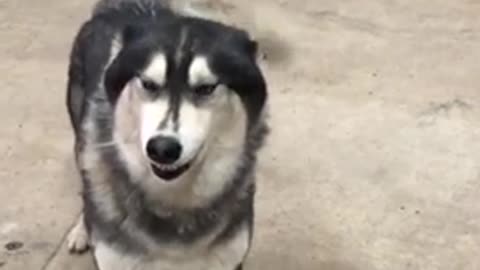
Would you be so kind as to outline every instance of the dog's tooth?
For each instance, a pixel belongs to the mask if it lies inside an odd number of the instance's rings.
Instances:
[[[163,164],[153,163],[153,167],[154,166],[159,169],[165,171],[175,171],[181,168],[183,165],[178,164],[172,165],[167,165]]]

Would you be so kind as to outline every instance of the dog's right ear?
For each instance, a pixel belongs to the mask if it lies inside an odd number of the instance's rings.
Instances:
[[[147,50],[140,41],[145,37],[147,32],[142,25],[135,25],[127,25],[121,33],[120,44],[120,50],[117,55],[108,67],[105,73],[104,84],[107,96],[111,104],[115,104],[119,96],[126,85],[146,63],[148,57]]]

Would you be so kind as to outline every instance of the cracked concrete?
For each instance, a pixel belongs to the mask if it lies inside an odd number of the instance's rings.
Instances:
[[[364,270],[443,269],[480,270],[480,207],[477,200],[480,195],[480,141],[479,76],[480,2],[468,0],[341,1],[327,0],[257,0],[254,4],[246,1],[216,0],[223,3],[229,19],[237,19],[255,32],[266,51],[265,69],[270,83],[273,132],[268,146],[262,154],[257,202],[257,223],[255,243],[246,269]],[[90,256],[71,257],[62,245],[64,235],[74,221],[80,208],[78,177],[72,168],[71,153],[72,135],[69,129],[64,104],[66,65],[72,39],[81,22],[88,16],[93,0],[75,1],[47,0],[0,0],[0,74],[2,128],[0,132],[0,174],[2,181],[0,192],[0,269],[16,270],[33,269],[61,270],[66,269],[89,270],[93,268]]]

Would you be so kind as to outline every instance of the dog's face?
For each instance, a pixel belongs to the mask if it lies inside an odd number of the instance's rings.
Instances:
[[[265,82],[255,60],[256,45],[244,32],[208,21],[197,19],[184,19],[181,23],[170,25],[151,23],[127,27],[123,34],[120,50],[106,71],[105,80],[106,91],[115,111],[115,126],[116,140],[125,146],[130,161],[163,181],[172,181],[202,165],[207,158],[216,163],[217,173],[223,174],[228,169],[232,170],[236,165],[234,161],[240,159],[248,130],[259,120],[266,98]]]

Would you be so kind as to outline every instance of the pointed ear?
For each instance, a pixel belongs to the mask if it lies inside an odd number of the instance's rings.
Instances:
[[[107,68],[104,78],[104,85],[109,101],[113,104],[115,104],[117,99],[127,84],[147,62],[149,56],[147,47],[141,46],[133,47],[126,45],[122,50]]]
[[[106,71],[104,79],[104,83],[107,95],[111,103],[114,104],[128,82],[135,76],[137,71],[144,65],[148,56],[148,47],[140,41],[148,35],[146,25],[133,23],[124,27],[123,31],[121,31],[121,49],[109,66]]]
[[[267,87],[265,79],[260,68],[257,64],[256,56],[258,52],[258,46],[256,42],[243,34],[231,40],[215,50],[211,56],[209,64],[216,74],[221,78],[222,82],[237,93],[247,109],[247,114],[253,124],[258,120],[267,97]]]
[[[118,97],[123,89],[127,83],[134,75],[134,69],[130,65],[126,64],[125,58],[127,58],[126,52],[121,52],[114,60],[110,65],[106,71],[104,79],[104,83],[106,92],[110,103],[115,104]]]

